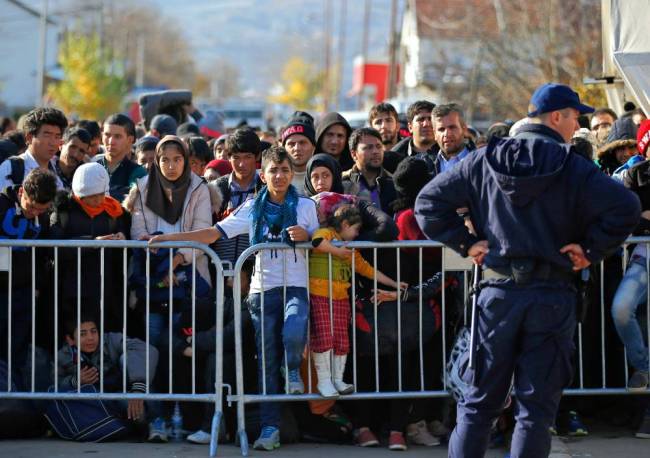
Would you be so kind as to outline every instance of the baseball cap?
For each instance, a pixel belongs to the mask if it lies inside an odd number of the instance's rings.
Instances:
[[[152,120],[150,125],[152,129],[156,129],[160,134],[161,138],[167,135],[175,135],[177,128],[177,124],[174,118],[169,115],[163,114],[157,114]]]
[[[568,86],[554,83],[547,83],[537,88],[531,98],[529,107],[532,111],[527,114],[528,117],[535,117],[541,114],[566,108],[574,108],[581,114],[591,113],[595,111],[593,107],[580,103],[579,95]]]

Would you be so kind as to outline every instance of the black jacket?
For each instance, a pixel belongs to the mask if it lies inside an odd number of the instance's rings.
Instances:
[[[51,238],[59,240],[92,240],[99,236],[121,232],[128,237],[129,233],[129,217],[126,211],[119,218],[112,218],[105,212],[93,218],[89,217],[81,207],[72,197],[70,193],[60,192],[57,196],[50,219],[51,227]],[[123,250],[105,248],[104,253],[104,301],[108,330],[115,331],[122,329],[121,324],[123,287]],[[101,273],[101,249],[86,248],[81,250],[81,297],[83,307],[94,307],[96,312],[100,304],[102,278]],[[59,290],[63,313],[70,313],[76,309],[78,264],[77,248],[63,249],[59,250]]]
[[[409,152],[410,150],[414,152],[412,144],[412,137],[406,137],[400,141],[390,150],[384,153],[383,167],[390,173],[394,173],[397,167],[402,160],[409,156]],[[415,153],[416,156],[421,158],[426,161],[430,173],[434,176],[438,174],[440,170],[438,157],[439,147],[435,142],[430,149],[425,153]]]
[[[625,187],[636,193],[640,200],[642,211],[650,210],[650,161],[646,160],[628,169],[628,173],[623,175],[623,183]],[[639,223],[634,232],[637,235],[650,235],[650,220],[641,217]]]

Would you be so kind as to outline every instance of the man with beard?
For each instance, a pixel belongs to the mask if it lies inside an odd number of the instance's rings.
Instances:
[[[436,105],[423,99],[415,102],[409,106],[407,110],[408,128],[413,137],[406,138],[397,143],[392,150],[387,151],[383,166],[388,172],[392,173],[396,170],[397,166],[404,158],[414,155],[423,159],[427,162],[427,166],[432,176],[437,173],[434,162],[435,156],[438,151],[438,146],[435,139],[433,125],[432,112]]]
[[[315,133],[314,128],[307,118],[293,118],[288,124],[282,134],[282,144],[290,155],[294,168],[294,174],[292,183],[300,195],[306,195],[304,186],[306,171],[306,165],[313,155],[316,148],[315,141]]]
[[[382,166],[384,155],[384,151],[381,134],[373,128],[365,127],[354,131],[350,137],[349,144],[354,164],[352,168],[343,174],[343,181],[344,193],[356,196],[371,203],[385,212],[392,216],[393,212],[390,205],[396,198],[396,191],[391,177]]]
[[[467,128],[463,116],[462,108],[456,104],[438,105],[432,112],[435,139],[440,149],[434,162],[436,174],[442,173],[450,169],[469,155],[470,151],[466,144],[465,135]]]
[[[399,132],[400,126],[398,114],[394,106],[389,103],[379,103],[371,108],[369,115],[369,122],[370,126],[377,130],[381,135],[384,148],[387,151],[393,148],[401,138],[400,139]]]
[[[350,155],[350,151],[348,148],[348,142],[352,130],[346,119],[340,113],[332,112],[325,115],[319,122],[316,127],[316,153],[322,153],[329,154],[335,158],[339,163],[343,171],[347,170],[355,163]]]
[[[84,162],[84,158],[88,153],[91,137],[89,133],[83,128],[74,127],[67,130],[64,134],[63,139],[64,143],[59,157],[54,159],[54,165],[56,173],[66,190],[71,190],[73,176],[76,169]]]

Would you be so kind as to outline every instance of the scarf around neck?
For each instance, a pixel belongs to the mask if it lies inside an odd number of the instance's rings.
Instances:
[[[105,196],[103,203],[97,207],[92,207],[83,202],[83,200],[77,196],[73,194],[73,198],[82,209],[90,218],[94,218],[104,212],[105,212],[112,218],[117,218],[123,214],[123,210],[119,202],[115,199],[109,196]]]
[[[149,171],[147,186],[146,206],[152,210],[155,214],[162,218],[170,224],[176,224],[182,214],[185,200],[191,184],[191,173],[188,150],[185,144],[179,137],[168,135],[163,138],[158,144],[156,148],[156,157]],[[180,177],[174,181],[170,181],[165,178],[160,168],[160,159],[162,155],[164,147],[172,143],[181,149],[184,159],[184,170]]]
[[[266,185],[255,198],[251,214],[253,233],[251,241],[251,245],[268,241],[268,237],[263,235],[264,227],[268,227],[269,233],[276,236],[280,235],[282,243],[289,243],[290,241],[286,229],[297,224],[297,214],[298,194],[294,186],[290,185],[284,200],[283,204],[275,204],[269,200],[269,192]]]

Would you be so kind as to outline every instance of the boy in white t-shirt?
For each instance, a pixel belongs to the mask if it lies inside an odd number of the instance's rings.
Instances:
[[[308,277],[304,249],[287,250],[261,250],[256,256],[255,266],[249,297],[250,311],[255,330],[258,355],[258,367],[260,391],[265,384],[267,394],[279,394],[281,387],[280,369],[284,363],[285,352],[288,371],[287,390],[289,394],[300,394],[304,392],[304,386],[299,374],[299,368],[306,343],[309,303],[307,292]],[[311,199],[300,197],[291,183],[293,176],[293,166],[290,157],[284,148],[274,145],[262,154],[262,180],[266,185],[255,198],[247,201],[230,215],[213,227],[191,232],[159,235],[150,239],[151,243],[167,241],[194,241],[210,244],[220,238],[229,238],[249,232],[251,245],[267,242],[282,242],[287,243],[308,241],[319,226],[315,204]],[[255,449],[273,450],[279,447],[280,403],[262,403],[260,407],[262,432],[254,444]],[[262,293],[264,294],[264,312],[263,321],[261,311]]]

